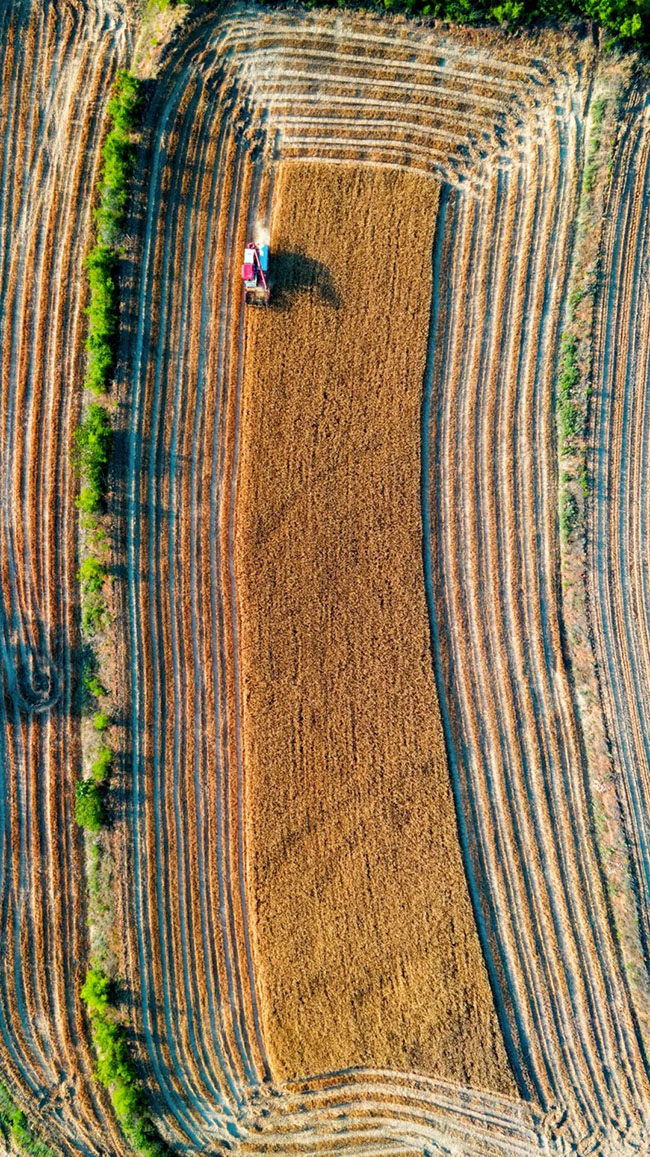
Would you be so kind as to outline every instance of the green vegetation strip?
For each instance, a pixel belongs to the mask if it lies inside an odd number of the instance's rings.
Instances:
[[[170,1151],[157,1133],[149,1114],[129,1048],[125,1025],[118,1019],[115,982],[100,968],[91,968],[88,972],[81,994],[90,1018],[93,1044],[97,1055],[97,1078],[109,1092],[116,1115],[124,1132],[137,1152],[146,1157],[164,1157]]]
[[[94,394],[102,394],[107,390],[114,371],[119,314],[117,275],[119,255],[119,241],[124,221],[131,175],[133,170],[135,150],[134,136],[139,124],[141,94],[139,79],[128,72],[120,72],[117,78],[113,95],[106,110],[112,124],[102,151],[102,168],[99,192],[99,206],[96,211],[97,241],[87,260],[90,294],[88,334],[87,338],[88,362],[85,384]]]
[[[612,35],[625,43],[648,47],[650,43],[650,0],[500,0],[496,4],[491,0],[357,0],[338,0],[338,7],[347,9],[368,8],[386,12],[401,12],[449,21],[458,24],[479,24],[490,23],[520,26],[554,22],[569,22],[581,18],[600,25]],[[306,0],[306,7],[333,7],[332,0]],[[192,0],[190,8],[216,0]],[[269,7],[285,0],[265,0]]]
[[[84,726],[84,752],[91,755],[89,773],[76,783],[75,818],[86,834],[89,911],[92,941],[91,965],[81,992],[90,1020],[92,1039],[97,1057],[96,1077],[109,1093],[120,1126],[134,1149],[144,1157],[162,1157],[170,1151],[156,1131],[129,1047],[128,1032],[120,1013],[118,981],[105,970],[111,967],[110,941],[113,929],[113,880],[111,846],[105,832],[110,819],[108,786],[116,755],[109,739],[112,718],[107,708],[109,693],[100,672],[100,651],[105,650],[110,623],[105,591],[109,579],[106,531],[111,516],[107,508],[109,464],[113,446],[113,429],[109,405],[109,392],[115,371],[119,323],[119,260],[140,119],[140,80],[129,72],[120,72],[107,111],[111,126],[103,146],[98,208],[95,214],[97,240],[87,259],[89,289],[86,390],[94,400],[86,399],[82,421],[75,432],[74,456],[81,480],[79,499],[81,538],[79,579],[81,596],[82,632],[85,644],[82,683],[83,714],[93,726]]]
[[[336,6],[343,9],[372,9],[384,12],[400,12],[448,21],[458,24],[479,24],[488,23],[513,26],[529,26],[534,24],[554,22],[568,22],[581,19],[596,23],[625,43],[646,47],[650,46],[650,0],[500,0],[496,3],[492,0],[305,0],[306,7],[311,8]],[[221,0],[149,0],[148,11],[163,11],[169,8],[183,8],[196,9],[207,5],[216,6]],[[286,4],[286,0],[257,0],[268,5]]]
[[[43,1141],[34,1134],[25,1114],[16,1104],[10,1091],[6,1085],[0,1083],[0,1133],[21,1153],[28,1154],[32,1157],[54,1157],[53,1150]]]
[[[556,408],[559,466],[559,518],[562,541],[565,547],[571,539],[584,535],[584,509],[589,490],[589,479],[587,467],[587,428],[589,400],[591,393],[591,365],[592,359],[591,332],[593,307],[598,284],[597,253],[591,255],[596,264],[586,264],[586,248],[597,234],[601,224],[599,212],[593,204],[597,181],[603,189],[608,184],[610,152],[602,147],[603,122],[608,103],[606,97],[600,97],[592,102],[589,112],[587,150],[578,211],[577,251],[581,253],[579,277],[575,268],[573,273],[574,287],[569,297],[565,327],[562,337],[560,362],[556,394]],[[609,136],[614,132],[610,125]]]
[[[586,402],[586,391],[580,396],[581,377],[577,362],[577,344],[575,336],[564,333],[562,340],[562,357],[557,396],[558,448],[561,461],[571,459],[572,466],[575,452],[575,439],[583,434],[586,417],[582,402]],[[564,470],[561,475],[560,498],[560,526],[563,538],[567,540],[577,527],[581,514],[580,505],[575,493],[569,486],[574,477],[570,470]],[[584,493],[587,486],[586,464],[584,452],[580,459],[580,478]]]
[[[115,368],[119,312],[118,274],[121,238],[135,156],[135,135],[139,126],[141,97],[139,79],[127,72],[119,72],[108,108],[110,128],[103,147],[98,207],[96,211],[97,240],[87,259],[89,286],[86,389],[99,400],[86,404],[82,420],[75,433],[75,461],[81,477],[81,488],[77,503],[81,513],[82,547],[78,578],[81,590],[82,632],[89,643],[84,660],[83,701],[86,712],[107,694],[97,674],[98,657],[91,643],[108,624],[105,590],[108,579],[106,536],[101,516],[105,514],[109,464],[113,443],[113,429],[107,402],[107,393]],[[113,762],[113,749],[102,739],[92,763],[90,778],[78,781],[76,791],[76,819],[90,833],[98,833],[104,822],[104,790]],[[111,722],[105,711],[98,711],[95,716],[104,722],[95,730],[104,733]]]

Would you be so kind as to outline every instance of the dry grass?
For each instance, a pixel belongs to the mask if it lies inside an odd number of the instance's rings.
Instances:
[[[501,1091],[513,1091],[474,923],[460,853],[431,660],[422,573],[419,423],[431,287],[431,245],[439,195],[434,183],[418,175],[322,165],[285,165],[274,194],[275,307],[247,316],[236,561],[240,608],[250,887],[264,1030],[278,1076],[287,1077],[358,1065],[414,1070]]]

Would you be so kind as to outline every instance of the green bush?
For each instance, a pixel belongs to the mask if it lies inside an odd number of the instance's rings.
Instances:
[[[81,584],[83,589],[92,592],[101,591],[107,573],[105,565],[93,556],[89,555],[83,560],[79,571],[77,577]]]
[[[142,99],[141,82],[139,78],[125,70],[118,73],[115,81],[113,95],[108,105],[108,114],[112,120],[114,129],[119,133],[126,134],[135,131],[139,126],[141,103]]]
[[[117,270],[117,256],[113,249],[99,242],[91,251],[86,260],[91,297],[88,312],[91,328],[88,340],[89,349],[93,347],[93,339],[111,339],[116,331],[118,317],[115,296]]]
[[[102,796],[98,784],[92,779],[78,780],[76,786],[75,809],[75,819],[79,825],[92,832],[98,832],[104,824],[104,814]]]
[[[53,1152],[47,1144],[36,1137],[32,1131],[25,1113],[16,1105],[10,1092],[6,1085],[0,1083],[0,1123],[5,1133],[10,1136],[15,1147],[30,1157],[53,1157]]]
[[[106,689],[101,682],[95,672],[92,672],[85,675],[83,683],[85,691],[91,696],[97,699],[107,694]]]
[[[112,1098],[115,1111],[118,1117],[123,1120],[135,1117],[141,1113],[142,1109],[142,1096],[139,1090],[136,1086],[123,1080],[116,1087]]]
[[[580,472],[580,479],[583,495],[586,497],[589,493],[589,475],[586,461],[583,461]]]
[[[117,77],[107,110],[111,125],[102,152],[102,171],[100,185],[100,204],[95,215],[99,238],[99,247],[106,246],[117,258],[117,245],[123,225],[128,197],[128,186],[133,170],[135,155],[133,135],[139,126],[141,98],[141,83],[138,78],[127,72],[120,72]]]
[[[101,1084],[110,1089],[115,1084],[118,1088],[132,1084],[135,1076],[129,1053],[125,1030],[123,1024],[96,1015],[93,1019],[93,1040],[97,1053],[97,1076]]]
[[[589,292],[589,288],[585,286],[577,288],[572,291],[569,298],[569,309],[570,317],[573,318],[575,311],[585,297]]]
[[[91,776],[96,783],[103,783],[106,779],[112,767],[114,758],[114,751],[109,747],[104,745],[100,749],[91,766]]]
[[[601,97],[593,101],[591,108],[591,119],[593,127],[597,128],[601,125],[604,117],[604,113],[607,105],[607,98]]]
[[[101,969],[91,968],[88,972],[81,990],[81,996],[90,1012],[103,1012],[110,1006],[112,998],[112,987],[110,979]]]
[[[563,495],[561,500],[560,517],[560,523],[562,534],[566,539],[576,527],[579,515],[579,508],[577,499],[571,491],[566,491]]]
[[[564,335],[562,341],[562,365],[558,385],[558,397],[559,403],[558,414],[560,449],[562,453],[566,450],[568,441],[580,432],[582,425],[582,414],[574,399],[575,392],[580,382],[580,375],[577,363],[577,349],[575,339]]]
[[[571,401],[567,401],[561,406],[559,418],[560,438],[561,446],[562,450],[566,449],[568,441],[579,433],[582,425],[582,420],[580,411],[576,405]]]
[[[89,328],[86,340],[86,347],[89,355],[85,383],[95,394],[102,394],[114,369],[116,336],[118,323],[117,294],[117,256],[114,251],[101,241],[90,253],[86,261],[90,292],[90,299],[88,308]]]
[[[142,1116],[124,1123],[125,1131],[136,1149],[143,1157],[166,1157],[169,1153],[168,1148],[155,1133],[152,1124],[146,1116]]]
[[[107,606],[103,594],[99,592],[84,592],[81,600],[82,626],[84,634],[92,637],[106,625],[107,617]]]
[[[134,149],[130,137],[116,131],[112,131],[106,141],[103,152],[105,189],[104,194],[106,207],[117,213],[123,213],[126,205],[128,194],[128,183],[131,177],[134,160]]]
[[[93,719],[93,723],[95,730],[101,733],[107,730],[110,724],[110,718],[106,712],[100,711],[94,714]]]
[[[102,492],[100,487],[87,485],[82,487],[76,502],[77,507],[86,515],[93,515],[101,509],[102,501]]]
[[[81,994],[90,1016],[93,1042],[97,1057],[96,1074],[99,1081],[109,1092],[114,1109],[126,1134],[141,1157],[169,1157],[169,1149],[159,1137],[148,1114],[135,1067],[129,1051],[126,1028],[117,1020],[113,1003],[114,987],[104,971],[95,967],[88,972]]]
[[[489,10],[489,18],[499,23],[519,23],[522,17],[524,8],[524,4],[515,0],[505,0],[505,2]]]
[[[584,172],[582,189],[585,194],[591,193],[595,185],[597,170],[596,164],[591,160],[587,165]]]
[[[92,513],[101,507],[105,490],[108,464],[112,448],[113,432],[109,416],[105,408],[97,402],[89,406],[85,417],[75,432],[76,459],[81,470],[84,484],[78,502],[79,507],[86,512]]]

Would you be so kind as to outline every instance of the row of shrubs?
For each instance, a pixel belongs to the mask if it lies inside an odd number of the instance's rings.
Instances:
[[[105,394],[113,373],[119,314],[119,294],[118,275],[121,234],[124,222],[135,153],[134,135],[139,126],[141,99],[139,79],[127,71],[118,73],[107,109],[110,127],[102,152],[99,205],[96,211],[97,241],[88,258],[87,265],[90,290],[89,325],[87,340],[88,364],[85,386],[95,394]],[[77,504],[81,512],[83,536],[82,558],[78,576],[81,590],[82,628],[85,635],[92,637],[106,624],[105,585],[108,577],[104,536],[99,517],[105,510],[109,463],[113,445],[113,430],[107,407],[100,402],[92,402],[85,409],[84,416],[75,433],[75,458],[82,482]],[[92,762],[90,778],[79,781],[76,788],[76,818],[81,825],[92,833],[98,832],[104,823],[103,787],[111,769],[115,754],[103,738]],[[97,674],[95,656],[87,662],[83,690],[86,704],[100,700],[107,693]],[[103,737],[111,721],[101,709],[94,714],[95,730]]]
[[[118,276],[121,238],[135,156],[135,134],[139,126],[141,99],[140,80],[129,72],[123,70],[117,76],[107,110],[110,126],[103,148],[98,207],[95,213],[97,237],[86,263],[90,291],[87,344],[88,358],[85,387],[95,395],[106,395],[114,372],[119,318],[119,293]],[[86,407],[83,418],[75,433],[75,458],[82,482],[77,504],[81,512],[84,547],[78,578],[81,591],[82,631],[92,638],[106,623],[105,586],[108,576],[104,538],[99,516],[104,512],[110,459],[113,445],[113,430],[108,410],[101,402],[92,402]],[[78,823],[92,833],[97,833],[104,824],[104,788],[113,763],[113,751],[103,737],[93,759],[90,778],[79,780],[76,786],[76,818]],[[96,659],[84,676],[84,699],[98,700],[107,693],[96,675]],[[95,728],[102,738],[110,723],[107,714],[99,710],[94,717]]]
[[[100,1083],[108,1090],[115,1112],[126,1135],[142,1157],[165,1157],[170,1151],[158,1135],[148,1112],[130,1052],[125,1025],[118,1019],[116,1003],[117,993],[115,984],[101,968],[92,968],[88,971],[81,993],[91,1022],[92,1038],[97,1057],[96,1075]]]
[[[307,8],[330,7],[336,2],[340,8],[369,8],[387,12],[402,12],[464,24],[492,23],[512,25],[529,25],[540,22],[557,21],[568,22],[580,17],[599,24],[616,38],[644,47],[650,46],[650,0],[500,0],[496,3],[492,0],[305,0]],[[207,4],[216,4],[219,0],[156,0],[160,10],[185,4],[189,7],[198,7]],[[269,4],[284,3],[287,0],[258,0]]]
[[[35,1135],[30,1127],[25,1113],[17,1106],[9,1089],[4,1084],[0,1084],[0,1133],[18,1149],[31,1157],[54,1157],[52,1149]]]
[[[78,824],[95,835],[105,824],[104,793],[109,774],[113,766],[115,754],[113,748],[106,742],[105,735],[110,725],[110,718],[104,710],[94,711],[93,722],[99,741],[90,769],[90,777],[78,780],[76,786],[75,817]],[[96,676],[91,676],[95,695],[106,692],[100,687]],[[85,688],[89,687],[86,681]]]
[[[370,8],[393,12],[407,12],[411,14],[440,19],[460,24],[495,23],[513,25],[528,25],[541,22],[569,21],[582,18],[599,24],[616,38],[645,47],[650,43],[650,0],[500,0],[496,3],[492,0],[355,0],[334,0],[342,8]],[[305,0],[308,7],[331,7],[333,0]],[[191,5],[214,2],[214,0],[190,0]],[[270,5],[281,0],[266,0]]]
[[[576,391],[580,382],[580,376],[576,356],[577,348],[575,336],[564,334],[562,340],[562,356],[561,367],[558,384],[558,416],[560,448],[560,455],[567,453],[571,448],[572,439],[582,432],[583,418],[580,408],[576,400]]]
[[[579,395],[580,385],[580,372],[577,360],[577,338],[569,332],[562,335],[562,349],[557,391],[557,402],[558,453],[561,464],[575,453],[576,441],[584,432],[584,413]],[[573,480],[572,475],[563,469],[560,476],[559,509],[560,528],[563,541],[567,541],[579,524],[580,510],[576,495],[567,484]],[[573,302],[581,300],[574,295],[569,308],[569,324],[573,319]],[[592,188],[583,187],[583,197],[590,192]]]
[[[135,156],[135,134],[139,126],[141,106],[141,81],[126,70],[117,75],[107,112],[111,126],[103,146],[98,207],[95,212],[96,242],[86,261],[90,294],[88,307],[87,364],[84,386],[96,396],[106,396],[115,370],[119,316],[118,276],[121,238]],[[76,432],[75,452],[82,483],[78,499],[87,550],[79,575],[81,587],[82,625],[85,633],[92,635],[103,625],[106,607],[103,591],[107,573],[101,548],[103,539],[98,520],[104,506],[108,468],[113,442],[113,432],[108,410],[99,402],[93,402],[86,408],[84,417]]]
[[[87,260],[89,288],[86,389],[98,398],[106,399],[115,370],[119,321],[119,268],[121,241],[135,156],[135,135],[139,127],[141,102],[140,80],[128,72],[120,72],[107,108],[111,126],[103,147],[98,207],[95,216],[97,231],[96,243]],[[105,538],[101,515],[105,515],[109,464],[113,446],[113,430],[109,412],[102,399],[88,403],[75,436],[75,456],[82,483],[77,503],[81,512],[82,556],[78,577],[81,591],[82,631],[92,641],[108,624],[105,590],[108,579]],[[116,985],[96,961],[87,974],[81,993],[90,1018],[92,1039],[97,1055],[96,1077],[108,1091],[121,1127],[136,1151],[144,1157],[164,1157],[169,1151],[157,1134],[146,1105],[129,1048],[126,1029],[119,1017]],[[110,909],[110,850],[97,836],[108,822],[108,782],[116,754],[107,739],[111,718],[102,705],[108,694],[100,678],[96,650],[88,646],[83,675],[83,713],[92,715],[94,739],[89,775],[76,781],[75,815],[78,824],[90,834],[88,884],[91,918],[102,919]]]
[[[377,0],[377,6],[386,9],[401,9],[462,24],[484,22],[524,25],[548,21],[570,21],[577,18],[585,18],[602,26],[616,38],[643,45],[648,43],[650,36],[650,4],[645,0],[500,0],[496,4],[491,0],[402,0]]]
[[[117,282],[120,238],[124,223],[130,181],[135,159],[134,134],[139,125],[141,101],[141,81],[126,70],[118,74],[107,110],[111,126],[102,150],[102,165],[99,190],[99,205],[95,213],[98,239],[87,260],[90,297],[88,310],[89,326],[86,342],[88,357],[85,385],[95,394],[105,394],[114,373],[118,324],[118,301]]]
[[[105,497],[108,465],[113,446],[113,431],[109,415],[105,407],[98,403],[91,403],[75,433],[75,453],[82,480],[82,485],[78,501],[78,506],[84,515],[90,516],[84,523],[84,529],[94,529],[92,517],[102,511]]]
[[[589,379],[590,349],[588,336],[590,316],[597,286],[596,268],[584,268],[584,254],[579,258],[583,268],[579,280],[569,296],[565,331],[562,340],[556,402],[559,462],[560,466],[559,515],[561,538],[565,544],[580,527],[584,517],[584,500],[590,491],[586,452],[584,443],[590,393]],[[609,101],[604,95],[593,101],[590,112],[590,129],[582,185],[578,218],[578,252],[582,254],[582,248],[598,223],[599,210],[593,204],[597,180],[604,182],[611,169],[611,146],[603,153],[603,124]],[[614,104],[610,109],[610,134],[612,130],[611,118],[617,110]],[[603,198],[602,186],[598,195]]]

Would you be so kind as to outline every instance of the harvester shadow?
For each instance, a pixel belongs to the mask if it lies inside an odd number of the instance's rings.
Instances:
[[[282,250],[273,252],[271,270],[271,296],[270,307],[276,309],[286,309],[300,293],[312,291],[319,300],[333,309],[339,309],[342,303],[330,269],[322,261],[306,256],[303,252]]]

